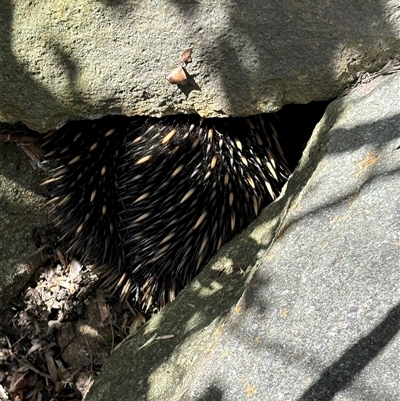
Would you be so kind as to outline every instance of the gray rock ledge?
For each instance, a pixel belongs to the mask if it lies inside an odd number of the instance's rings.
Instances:
[[[178,113],[197,113],[203,116],[243,116],[274,111],[289,103],[307,103],[312,100],[325,100],[335,98],[345,86],[363,72],[379,70],[388,60],[400,57],[400,11],[397,0],[349,0],[323,1],[239,0],[232,1],[210,0],[194,1],[160,0],[42,1],[2,0],[0,6],[0,121],[22,121],[31,128],[43,132],[60,126],[67,120],[95,118],[108,114],[143,115],[159,116]],[[188,48],[193,49],[193,62],[187,66],[189,85],[180,87],[169,84],[165,78],[179,63],[182,52]]]
[[[48,222],[47,211],[44,206],[43,198],[39,193],[40,178],[30,165],[28,156],[13,143],[0,143],[0,311],[15,296],[20,292],[42,260],[42,255],[36,247],[32,237],[33,229],[43,226]]]

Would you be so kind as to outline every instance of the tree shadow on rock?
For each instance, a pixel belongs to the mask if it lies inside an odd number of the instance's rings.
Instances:
[[[322,373],[320,379],[309,388],[297,401],[330,401],[339,392],[347,388],[357,377],[360,372],[384,349],[400,330],[400,304],[392,308],[382,322],[378,325],[367,335],[362,338],[352,347],[348,350],[335,362]]]

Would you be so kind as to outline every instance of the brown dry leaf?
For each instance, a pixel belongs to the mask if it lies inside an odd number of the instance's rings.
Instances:
[[[82,394],[82,396],[84,399],[86,395],[92,385],[94,381],[94,377],[90,374],[86,375],[81,375],[77,378],[76,383],[76,385],[78,389]]]
[[[63,277],[59,277],[57,280],[59,286],[60,286],[68,290],[69,290],[70,286],[70,284],[69,280],[67,280]]]
[[[59,366],[57,370],[57,374],[59,378],[62,382],[67,383],[71,382],[73,379],[72,374],[65,368],[63,362],[62,364],[61,360],[56,360],[57,365]]]
[[[112,318],[112,314],[111,316],[110,310],[102,294],[102,292],[97,290],[96,293],[96,300],[100,317],[101,322],[100,323],[100,327],[107,327],[111,324]]]
[[[45,358],[48,371],[50,375],[52,381],[55,383],[57,382],[57,369],[54,360],[53,356],[53,352],[51,351],[47,348],[45,348],[44,351]]]
[[[13,372],[9,388],[10,393],[13,393],[22,391],[27,390],[35,386],[37,379],[37,373],[30,371],[32,370],[19,371],[20,370]]]
[[[27,356],[38,350],[38,349],[42,348],[42,344],[38,343],[34,343],[27,352]]]
[[[58,380],[55,384],[55,391],[60,394],[64,389],[65,388],[65,384],[63,382],[59,381]]]
[[[60,260],[61,264],[65,266],[66,264],[67,266],[67,261],[64,256],[64,255],[61,251],[57,250],[56,249],[56,254],[58,259]]]
[[[81,282],[81,278],[80,274],[82,270],[83,266],[77,261],[74,258],[69,265],[69,278],[73,281],[77,280],[77,282]]]
[[[32,302],[33,302],[38,305],[41,305],[41,298],[39,292],[36,290],[38,289],[29,288],[26,293],[25,295],[25,299],[31,298]]]
[[[144,315],[141,313],[137,313],[135,317],[134,315],[134,319],[130,326],[129,331],[129,335],[132,335],[136,333],[139,329],[141,327],[146,323],[146,319]]]
[[[72,295],[77,292],[78,288],[79,290],[79,285],[75,283],[70,283],[69,287],[69,291],[71,295]]]

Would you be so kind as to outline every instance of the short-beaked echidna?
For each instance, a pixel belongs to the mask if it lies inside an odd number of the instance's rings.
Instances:
[[[98,120],[69,122],[60,129],[45,136],[44,145],[50,176],[46,182],[51,192],[56,224],[68,246],[69,254],[97,266],[107,287],[120,290],[123,298],[130,297],[140,308],[155,304],[161,307],[192,279],[224,243],[229,240],[257,216],[263,207],[275,199],[290,173],[279,142],[278,134],[271,123],[271,115],[261,115],[247,118],[203,119],[193,114],[160,118],[108,116]]]

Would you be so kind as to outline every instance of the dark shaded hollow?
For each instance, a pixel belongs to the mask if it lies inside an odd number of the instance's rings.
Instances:
[[[99,264],[110,288],[121,288],[126,297],[132,287],[136,303],[150,286],[162,306],[167,302],[169,288],[184,288],[223,244],[227,242],[257,216],[262,208],[275,199],[290,173],[297,164],[315,125],[321,117],[327,102],[305,105],[289,105],[274,115],[253,116],[248,118],[214,119],[201,120],[195,115],[179,115],[156,119],[141,117],[107,116],[99,120],[70,122],[46,139],[45,149],[52,154],[50,163],[54,176],[53,195],[63,200],[56,209],[62,233],[75,257],[82,257],[82,262]],[[107,166],[107,174],[100,173],[101,166]],[[121,285],[122,274],[126,279],[126,286]],[[183,205],[184,200],[193,195],[192,199]],[[151,299],[153,295],[145,295],[142,299]]]
[[[282,146],[290,168],[293,171],[299,162],[307,143],[310,138],[315,127],[321,119],[327,107],[331,101],[314,101],[307,104],[289,104],[283,107],[280,111],[276,113],[282,127],[281,135],[283,136]]]

